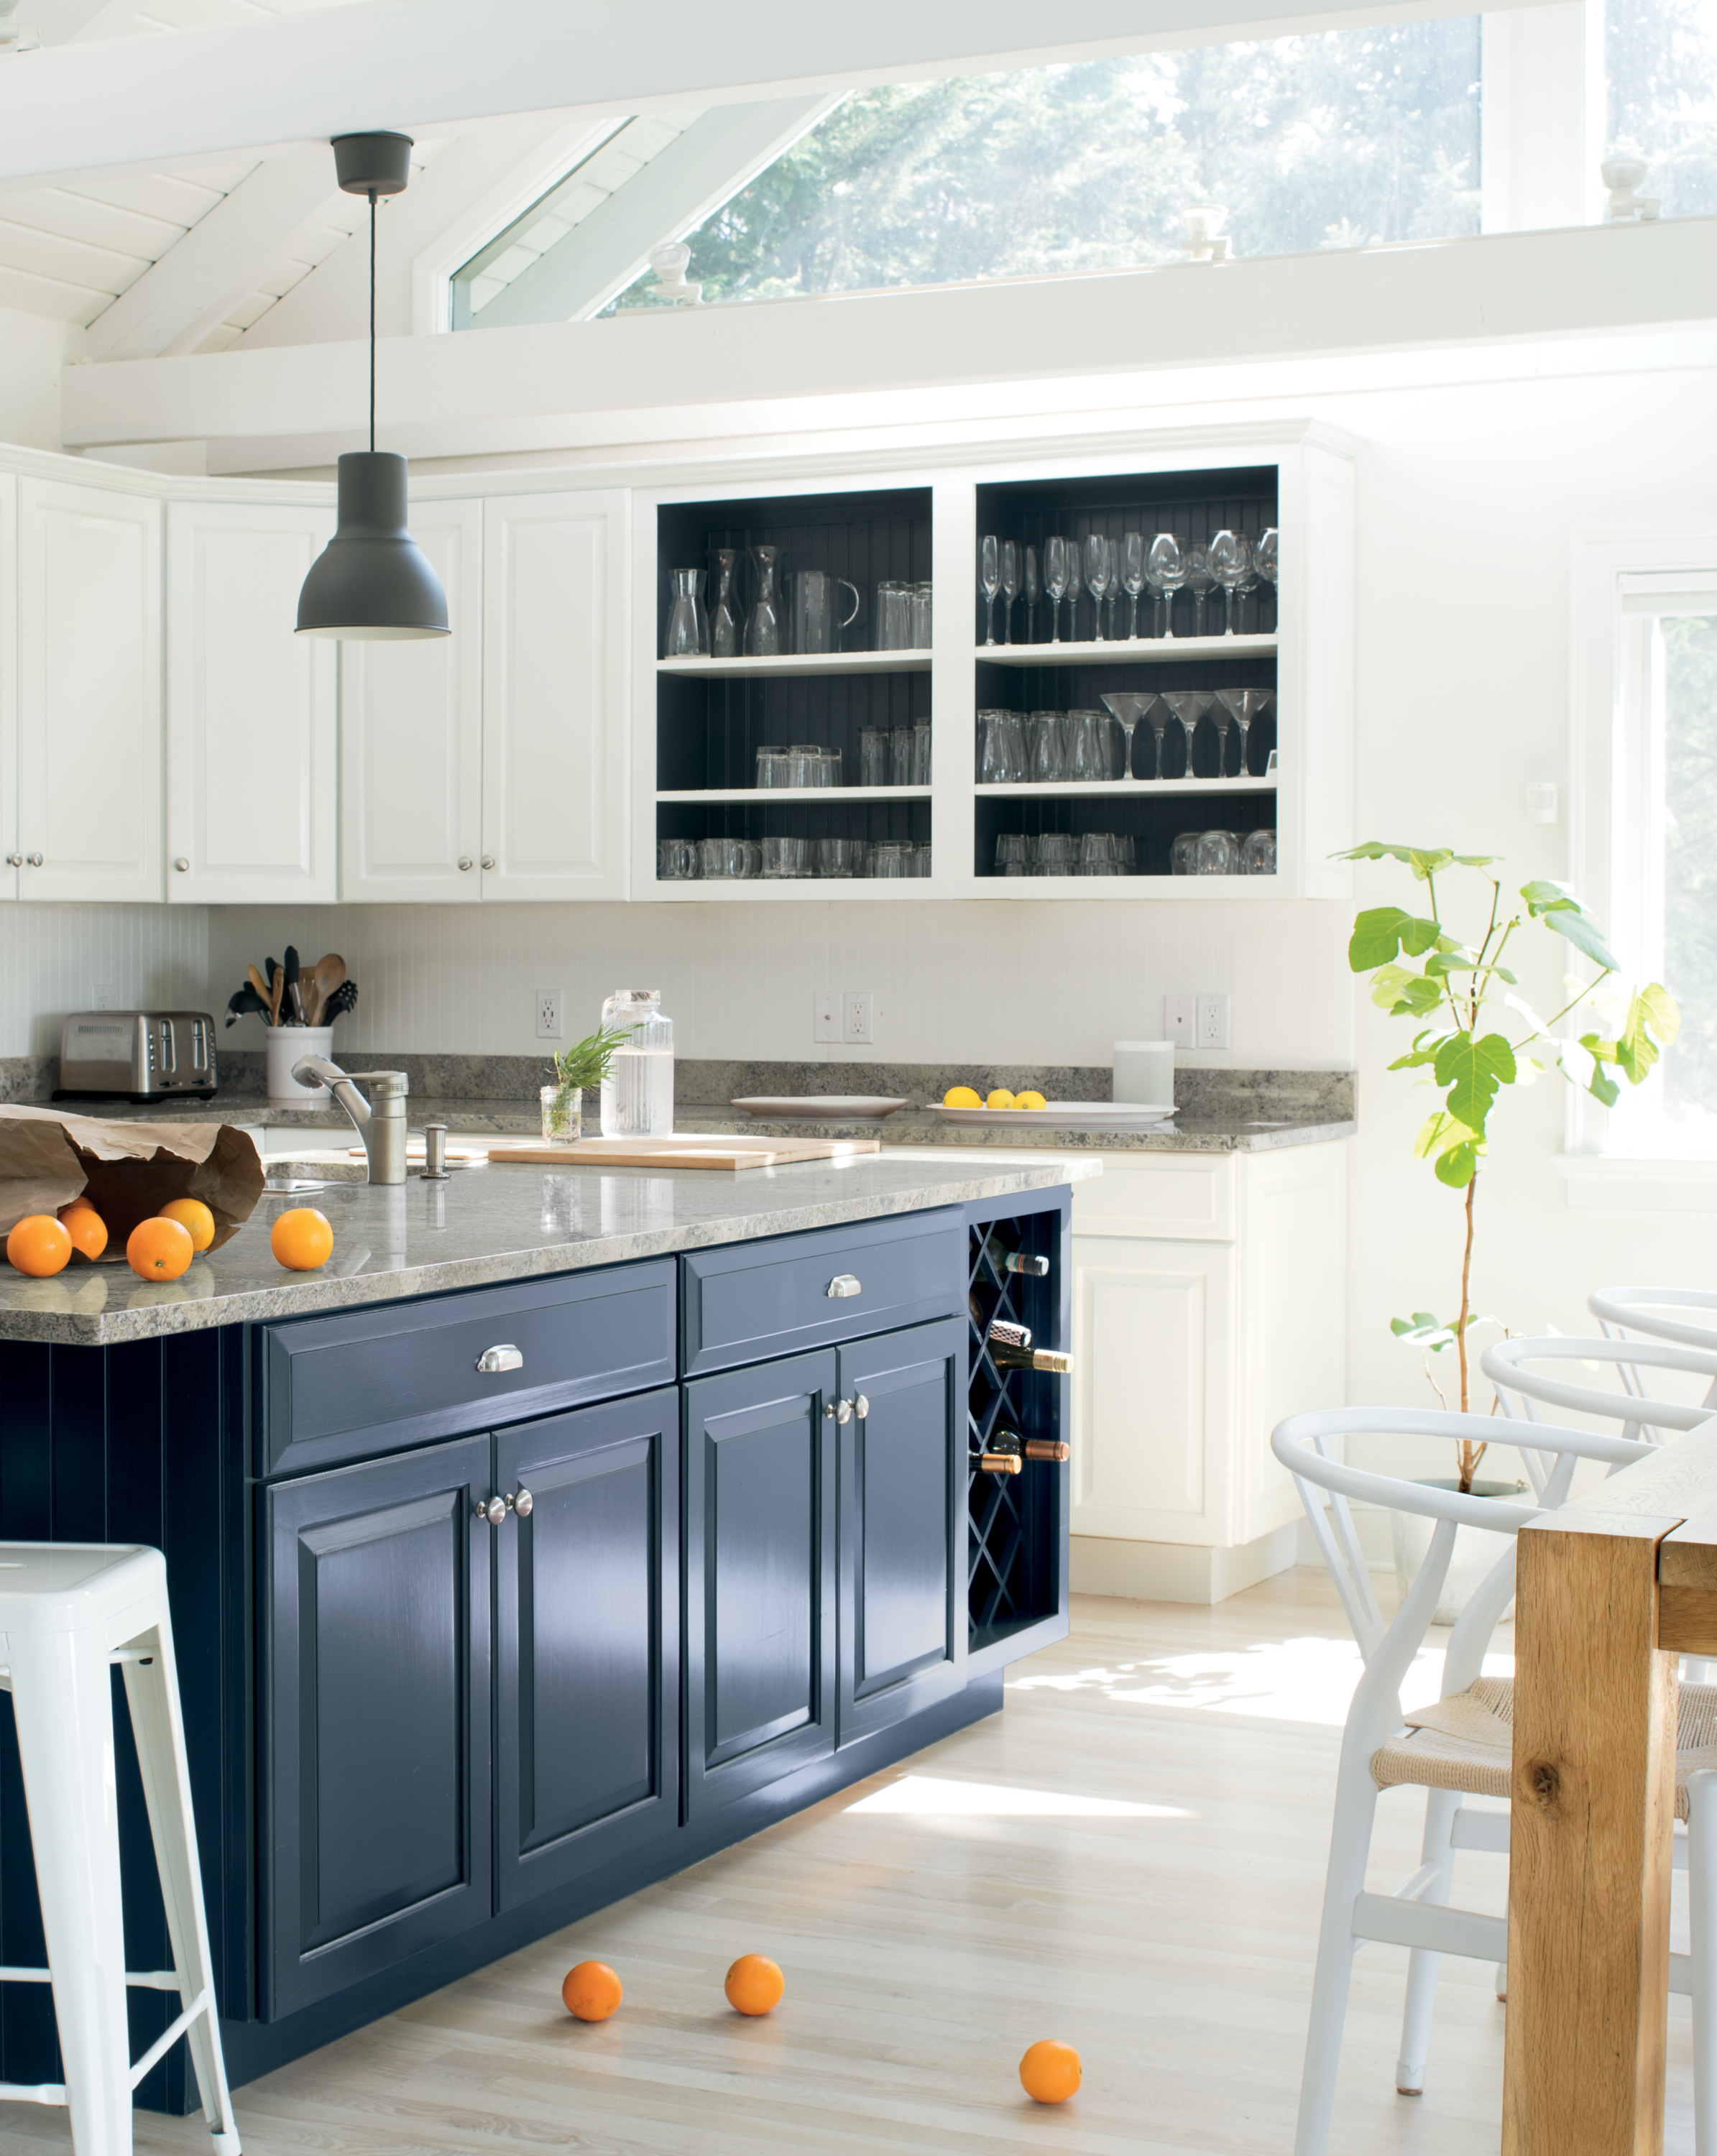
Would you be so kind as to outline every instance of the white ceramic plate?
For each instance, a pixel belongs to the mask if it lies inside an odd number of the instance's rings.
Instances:
[[[826,1096],[754,1097],[732,1100],[729,1105],[758,1118],[829,1121],[881,1119],[909,1105],[905,1098],[830,1096]]]
[[[1174,1116],[1175,1107],[1112,1102],[1062,1102],[1051,1101],[1043,1110],[999,1110],[933,1106],[933,1113],[949,1122],[976,1126],[1058,1127],[1067,1129],[1129,1129],[1149,1127]]]

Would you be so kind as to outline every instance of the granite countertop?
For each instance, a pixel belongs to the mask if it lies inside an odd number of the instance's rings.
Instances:
[[[1050,1188],[1100,1173],[1092,1159],[998,1156],[981,1162],[915,1160],[904,1153],[745,1172],[548,1169],[525,1163],[461,1172],[433,1185],[417,1175],[393,1188],[339,1183],[304,1198],[267,1194],[239,1233],[171,1285],[138,1281],[124,1263],[75,1266],[54,1280],[28,1280],[0,1267],[0,1338],[100,1347],[212,1327],[301,1315],[491,1284]],[[268,1235],[278,1212],[296,1203],[314,1203],[334,1227],[335,1254],[321,1271],[290,1275],[271,1256]]]

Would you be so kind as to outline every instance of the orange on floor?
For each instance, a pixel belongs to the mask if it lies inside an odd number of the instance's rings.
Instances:
[[[616,1972],[605,1963],[589,1959],[575,1965],[563,1979],[561,1996],[569,2015],[584,2022],[595,2022],[607,2020],[620,2005],[624,1990]]]
[[[1026,2092],[1036,2102],[1051,2105],[1065,2102],[1080,2088],[1082,2066],[1077,2051],[1062,2041],[1046,2039],[1031,2044],[1019,2062],[1020,2080]]]
[[[723,1989],[729,2004],[740,2014],[754,2016],[767,2014],[779,2002],[784,1989],[784,1978],[779,1966],[766,1956],[751,1953],[733,1962],[727,1974]]]

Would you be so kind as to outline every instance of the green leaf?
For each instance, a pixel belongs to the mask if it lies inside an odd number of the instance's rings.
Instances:
[[[1391,1319],[1391,1331],[1398,1337],[1417,1337],[1438,1330],[1447,1330],[1432,1312],[1415,1312],[1410,1319]]]
[[[1535,918],[1549,911],[1566,907],[1577,911],[1581,910],[1580,903],[1569,886],[1547,880],[1535,880],[1521,886],[1520,895],[1526,901]]]
[[[1456,1146],[1442,1153],[1435,1163],[1434,1172],[1438,1180],[1452,1188],[1464,1189],[1478,1173],[1479,1147],[1470,1142]]]
[[[1443,996],[1435,983],[1420,976],[1411,976],[1398,998],[1389,1005],[1390,1015],[1423,1016],[1441,1007]]]
[[[1410,1069],[1435,1064],[1435,1051],[1416,1049],[1391,1062],[1387,1067],[1391,1070]]]
[[[1513,1049],[1504,1036],[1493,1033],[1478,1037],[1462,1032],[1445,1041],[1439,1049],[1434,1070],[1437,1084],[1450,1087],[1447,1102],[1450,1114],[1478,1138],[1483,1136],[1488,1111],[1502,1084],[1513,1084],[1517,1074]]]
[[[1595,1061],[1591,1076],[1587,1082],[1587,1090],[1606,1107],[1613,1107],[1621,1096],[1621,1088],[1614,1080],[1607,1075],[1603,1065]]]
[[[1423,849],[1384,842],[1371,841],[1332,855],[1332,859],[1349,860],[1393,859],[1408,865],[1421,881],[1452,864],[1482,868],[1490,865],[1497,857],[1458,855],[1445,849]]]
[[[1436,923],[1410,915],[1399,907],[1390,906],[1362,911],[1356,918],[1348,952],[1351,971],[1364,973],[1394,961],[1401,951],[1416,957],[1431,947],[1439,934]]]
[[[1583,911],[1560,908],[1545,909],[1540,915],[1545,926],[1562,937],[1606,972],[1619,971],[1619,962],[1609,948],[1601,932]]]
[[[1658,1060],[1662,1048],[1672,1044],[1678,1034],[1680,1021],[1678,1007],[1661,984],[1651,983],[1632,996],[1620,1036],[1611,1058],[1635,1086],[1642,1082]],[[1653,1030],[1662,1036],[1661,1042],[1653,1038]]]
[[[1442,978],[1455,973],[1475,971],[1478,965],[1477,954],[1462,947],[1456,946],[1434,952],[1426,960],[1425,972],[1427,976]]]
[[[1415,1158],[1432,1158],[1452,1146],[1468,1142],[1477,1135],[1466,1126],[1443,1111],[1439,1110],[1433,1112],[1421,1127],[1415,1139],[1413,1151]]]

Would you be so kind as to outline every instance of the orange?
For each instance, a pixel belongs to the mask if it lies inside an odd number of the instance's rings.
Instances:
[[[270,1233],[270,1248],[276,1260],[288,1270],[306,1270],[317,1269],[326,1261],[333,1249],[332,1226],[320,1211],[312,1208],[296,1208],[283,1212],[275,1222]]]
[[[623,1996],[621,1983],[613,1968],[603,1963],[591,1959],[577,1964],[568,1974],[562,1984],[562,1999],[569,2014],[583,2022],[606,2020],[618,2008]]]
[[[182,1198],[170,1201],[160,1209],[160,1217],[177,1221],[190,1234],[194,1250],[199,1253],[210,1247],[215,1231],[215,1222],[210,1209],[205,1204],[193,1199]]]
[[[74,1245],[71,1235],[59,1220],[49,1214],[25,1216],[13,1227],[7,1238],[7,1256],[13,1267],[34,1277],[49,1277],[60,1272],[69,1260]]]
[[[105,1250],[109,1236],[106,1225],[86,1198],[80,1197],[59,1209],[59,1219],[71,1237],[74,1249],[90,1260],[97,1260]]]
[[[1079,2053],[1072,2046],[1060,2041],[1045,2039],[1034,2043],[1026,2051],[1019,2063],[1020,2081],[1026,2092],[1037,2103],[1053,2104],[1065,2102],[1078,2090],[1082,2076]]]
[[[126,1259],[134,1271],[147,1281],[171,1281],[182,1276],[190,1266],[195,1251],[188,1232],[178,1222],[155,1216],[140,1222],[126,1240]]]
[[[779,2002],[784,1990],[784,1978],[779,1966],[766,1956],[753,1953],[743,1956],[730,1967],[723,1985],[728,2003],[741,2014],[751,2016],[766,2015]]]

